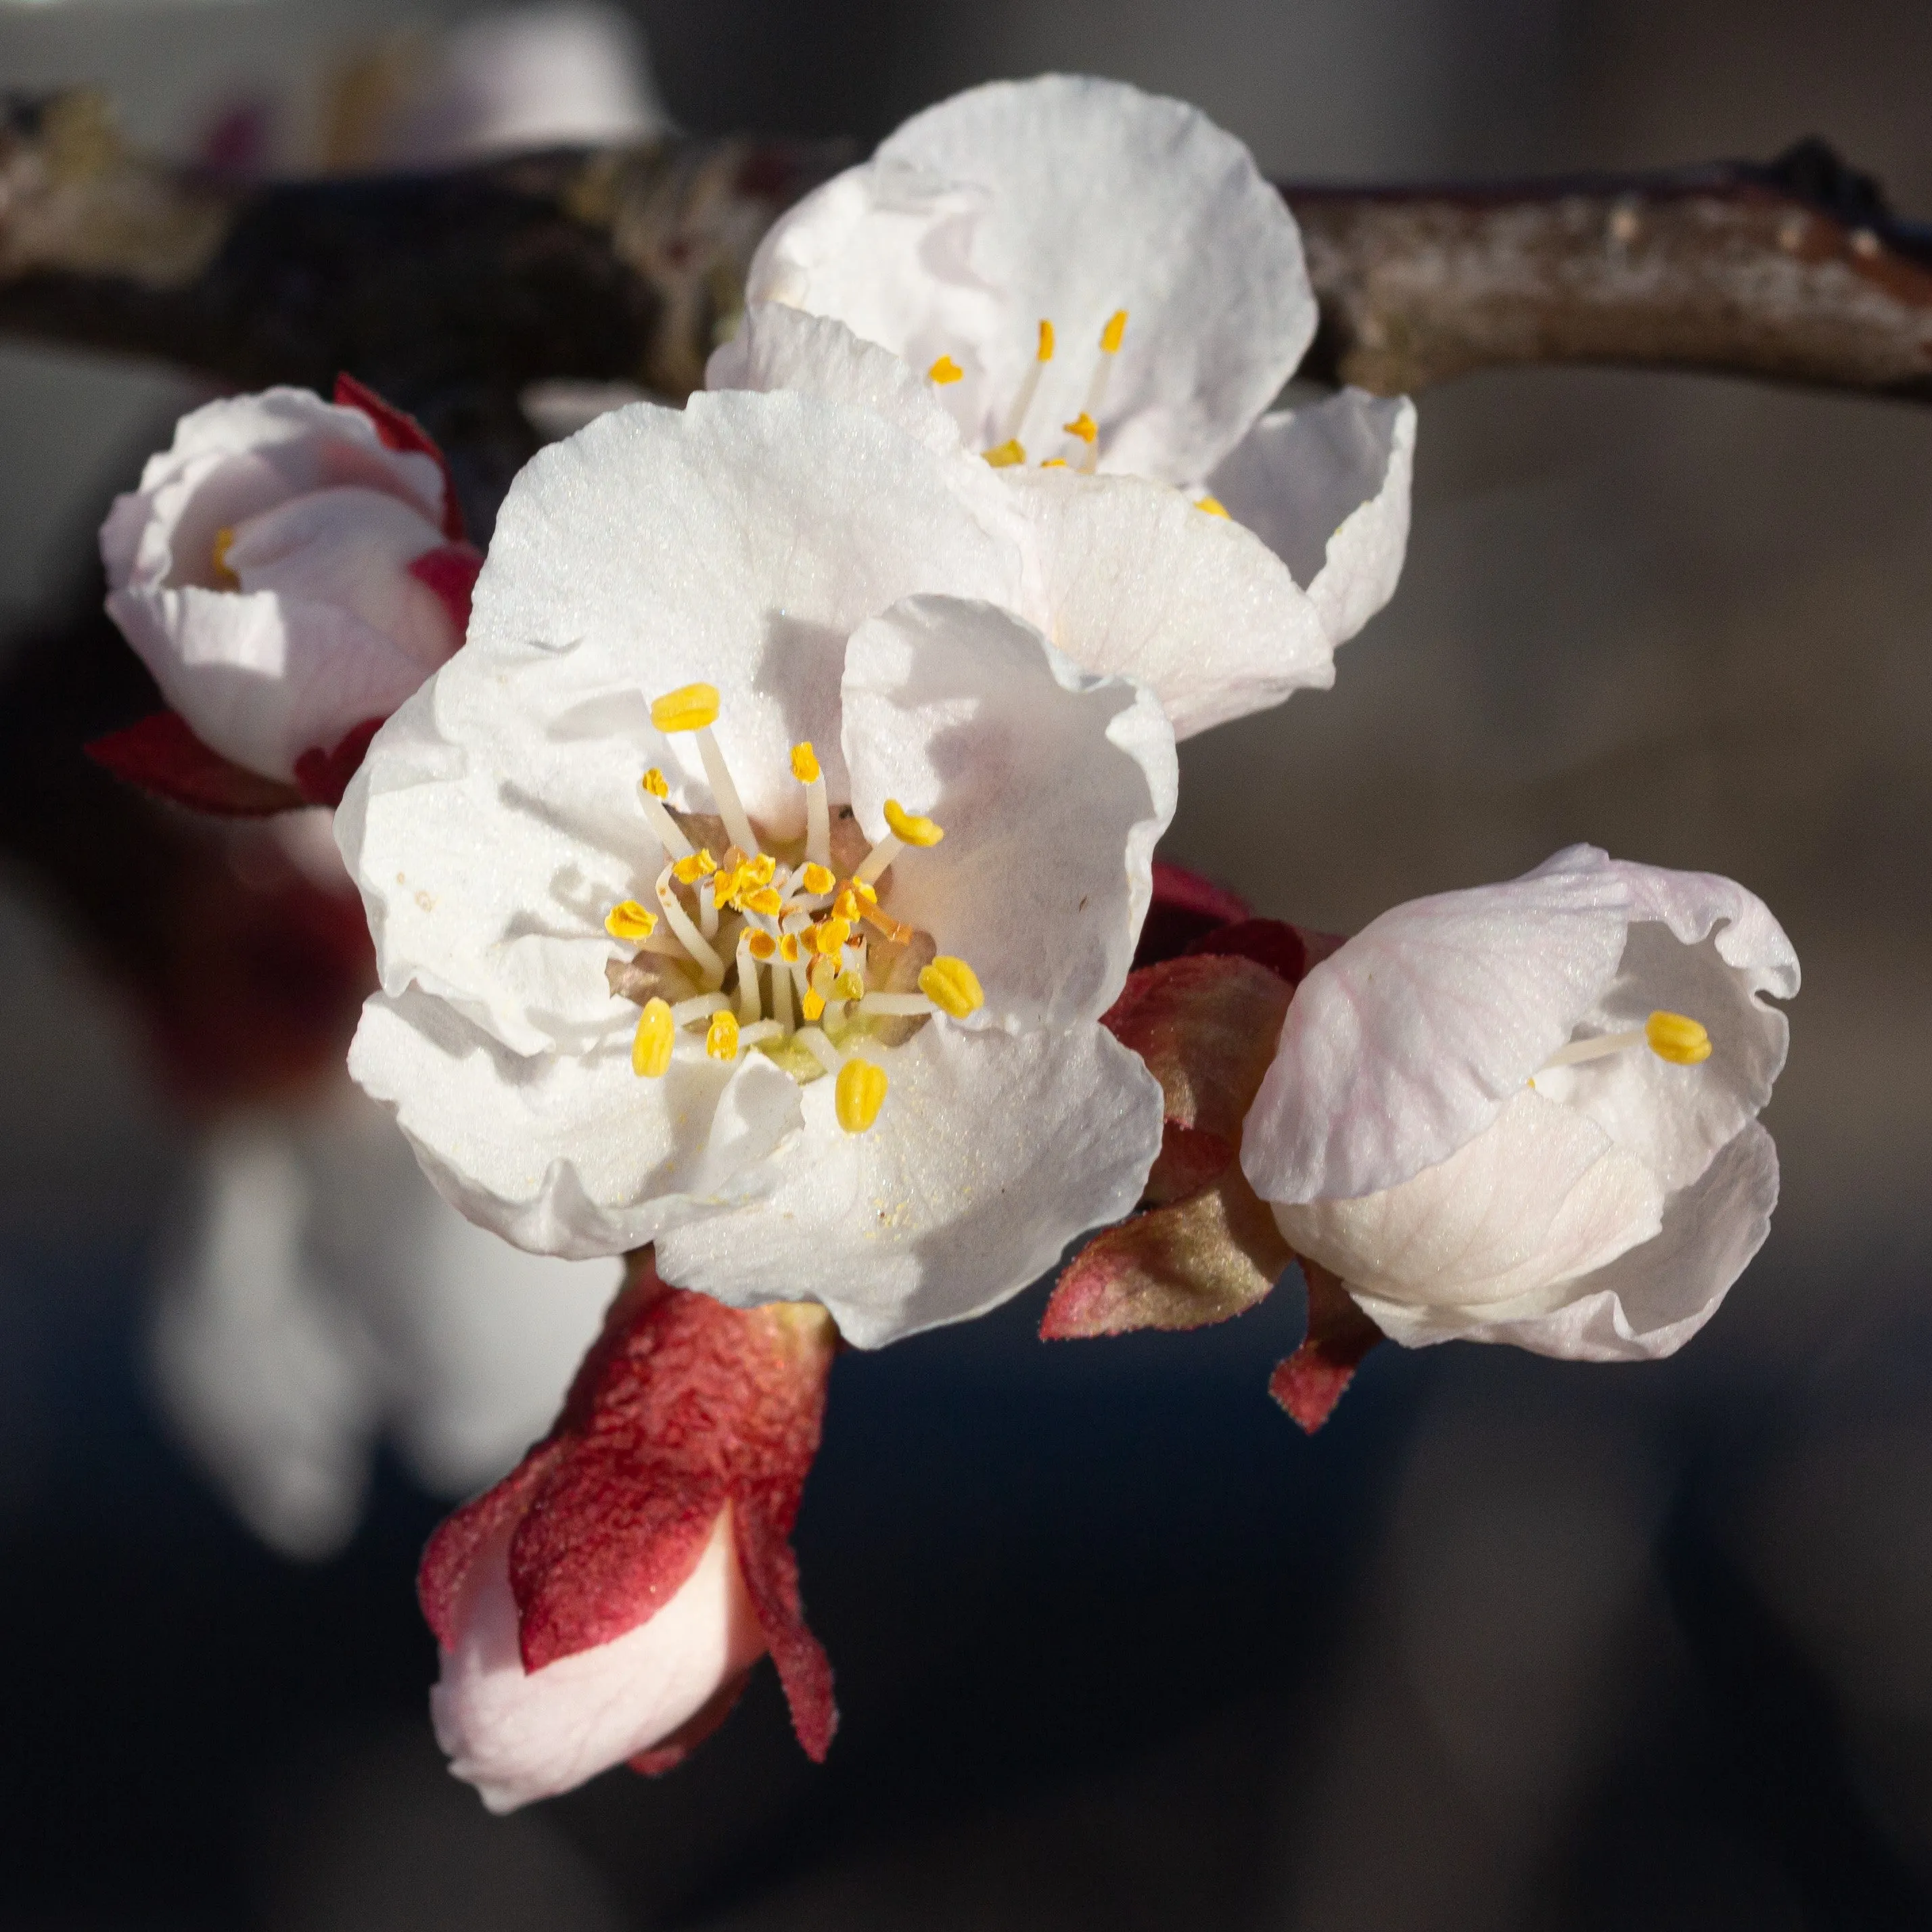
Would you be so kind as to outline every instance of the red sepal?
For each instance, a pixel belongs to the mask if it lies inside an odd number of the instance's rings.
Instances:
[[[443,451],[416,418],[393,405],[345,371],[338,374],[332,398],[336,405],[357,409],[372,422],[384,446],[397,452],[424,454],[434,460],[441,471],[444,489],[443,529],[445,535],[454,543],[464,540],[466,531],[451,469]]]
[[[455,629],[459,642],[467,634],[475,585],[484,561],[481,554],[467,542],[452,542],[422,554],[408,566],[408,574],[430,589],[442,601]]]
[[[126,728],[91,740],[82,747],[86,757],[116,776],[154,795],[203,812],[226,816],[261,817],[299,807],[307,801],[298,788],[244,768],[202,743],[179,714],[164,710]]]
[[[1153,862],[1153,895],[1137,946],[1134,964],[1138,969],[1178,956],[1204,934],[1229,922],[1246,919],[1251,910],[1246,902],[1232,892],[1180,866],[1157,859]]]
[[[1327,1421],[1362,1360],[1384,1338],[1382,1332],[1347,1294],[1338,1278],[1318,1264],[1302,1257],[1300,1264],[1307,1286],[1308,1317],[1306,1335],[1295,1352],[1277,1366],[1269,1384],[1270,1394],[1305,1432],[1312,1435]]]
[[[374,736],[386,721],[382,716],[366,718],[351,728],[331,751],[314,747],[303,752],[295,763],[295,778],[301,799],[308,803],[334,808],[340,804],[348,784],[360,768]]]
[[[1183,956],[1243,957],[1264,966],[1292,987],[1295,986],[1313,966],[1328,957],[1343,943],[1342,937],[1315,932],[1270,919],[1244,918],[1219,926],[1186,946]]]
[[[419,1601],[440,1642],[451,1648],[469,1570],[490,1538],[514,1518],[508,1567],[526,1670],[612,1641],[649,1619],[692,1574],[722,1509],[732,1508],[736,1553],[751,1603],[784,1688],[801,1746],[822,1760],[836,1724],[830,1663],[805,1622],[789,1536],[818,1440],[835,1331],[821,1310],[786,1306],[740,1312],[661,1282],[647,1250],[633,1258],[631,1276],[578,1372],[554,1430],[502,1483],[457,1511],[430,1539],[418,1577]],[[678,1748],[674,1739],[646,1757]]]

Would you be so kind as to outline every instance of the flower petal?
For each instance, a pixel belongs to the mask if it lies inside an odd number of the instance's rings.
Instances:
[[[880,1060],[891,1081],[884,1110],[869,1132],[847,1136],[837,1124],[830,1079],[804,1090],[805,1133],[772,1162],[780,1174],[773,1192],[753,1204],[675,1229],[658,1244],[661,1275],[738,1306],[810,1296],[826,1304],[848,1341],[867,1348],[988,1312],[1046,1272],[1077,1233],[1126,1215],[1137,1200],[1161,1138],[1160,1090],[1137,1059],[1096,1026],[1015,1036],[935,1022]]]
[[[976,448],[990,448],[1011,434],[1004,416],[1035,358],[1038,322],[1054,322],[1060,350],[1047,368],[1026,428],[1060,424],[1082,409],[1104,325],[1122,308],[1130,316],[1100,418],[1103,466],[1181,484],[1210,472],[1292,374],[1312,334],[1316,314],[1293,219],[1244,146],[1190,106],[1106,80],[1052,75],[973,88],[914,118],[884,143],[873,160],[827,184],[782,218],[761,245],[748,278],[749,295],[835,316],[922,370],[948,353],[966,374],[940,393]]]
[[[1407,398],[1381,398],[1348,388],[1310,408],[1267,415],[1212,473],[1207,488],[1234,520],[1252,531],[1282,560],[1314,602],[1330,644],[1338,646],[1358,632],[1392,597],[1403,563],[1408,533],[1416,414]]]
[[[1261,540],[1235,522],[1202,511],[1180,491],[1131,476],[1082,476],[1067,470],[1005,472],[1027,513],[1041,626],[1069,657],[1089,670],[1133,676],[1154,689],[1180,738],[1279,703],[1298,688],[1326,688],[1334,682],[1333,646],[1316,604]]]
[[[1510,1100],[1494,1124],[1450,1156],[1392,1189],[1361,1197],[1275,1206],[1276,1220],[1291,1245],[1336,1274],[1396,1340],[1460,1331],[1466,1306],[1539,1297],[1654,1236],[1661,1224],[1665,1190],[1641,1161],[1615,1145],[1604,1130],[1568,1108],[1528,1091]]]
[[[799,1089],[765,1056],[751,1054],[728,1068],[697,1052],[679,1054],[662,1079],[640,1079],[631,1069],[627,1038],[592,1053],[520,1058],[443,1002],[418,991],[369,1000],[350,1052],[349,1071],[373,1097],[392,1107],[436,1188],[468,1217],[530,1251],[583,1258],[635,1250],[678,1219],[716,1209],[760,1183],[761,1166],[800,1124]]]
[[[1448,1156],[1482,1132],[1559,1047],[1614,979],[1624,948],[1630,890],[1618,868],[1596,848],[1570,848],[1518,880],[1411,901],[1380,916],[1303,980],[1283,1023],[1279,1050],[1244,1129],[1243,1168],[1262,1198],[1283,1204],[1372,1194],[1396,1186]]]
[[[1050,1028],[1098,1017],[1124,986],[1151,892],[1151,850],[1173,812],[1177,778],[1172,733],[1151,695],[1126,680],[1083,673],[1022,621],[990,604],[925,596],[907,600],[855,631],[848,648],[843,689],[845,751],[858,824],[875,841],[885,832],[887,800],[936,819],[946,831],[940,844],[902,854],[888,875],[892,915],[931,934],[940,952],[968,959],[986,992],[983,1024]]]
[[[730,1507],[722,1510],[694,1569],[670,1599],[646,1622],[613,1641],[526,1672],[519,1655],[518,1615],[507,1574],[512,1525],[505,1524],[471,1570],[458,1616],[458,1643],[443,1654],[441,1676],[430,1696],[436,1733],[454,1774],[476,1786],[490,1810],[500,1814],[573,1787],[676,1732],[765,1648],[734,1553]]]

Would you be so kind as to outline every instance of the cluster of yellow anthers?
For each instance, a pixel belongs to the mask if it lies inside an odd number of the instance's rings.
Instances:
[[[656,700],[651,716],[661,732],[693,734],[729,843],[722,857],[694,845],[667,807],[668,782],[655,768],[644,774],[640,794],[647,821],[668,856],[655,887],[656,911],[631,898],[614,908],[604,922],[610,936],[669,958],[696,981],[698,992],[675,1003],[654,996],[645,1003],[633,1041],[632,1064],[638,1076],[657,1078],[668,1071],[682,1029],[703,1022],[706,1054],[728,1063],[747,1049],[763,1050],[802,1083],[826,1074],[835,1078],[837,1118],[848,1132],[864,1132],[876,1121],[888,1090],[878,1024],[944,1015],[963,1019],[984,1003],[980,982],[963,959],[936,956],[917,973],[917,992],[880,989],[868,929],[896,951],[917,936],[880,907],[878,882],[902,850],[938,844],[943,828],[890,800],[884,807],[889,830],[844,878],[834,872],[830,805],[824,775],[809,742],[793,748],[791,771],[806,792],[807,824],[802,854],[783,858],[762,849],[711,729],[720,706],[716,688],[695,683]]]
[[[1099,419],[1111,379],[1113,364],[1124,341],[1129,318],[1126,309],[1117,310],[1105,324],[1100,338],[1100,353],[1082,408],[1072,420],[1060,425],[1061,432],[1076,446],[1079,472],[1092,474],[1098,464]],[[1016,466],[1028,460],[1022,437],[1046,366],[1054,358],[1057,334],[1052,320],[1042,318],[1039,323],[1036,354],[1005,421],[1003,440],[983,453],[985,460],[996,469]],[[942,355],[929,368],[927,376],[937,386],[945,388],[964,379],[964,370],[950,355]],[[1210,514],[1226,518],[1226,508],[1210,495],[1197,500],[1196,507]],[[1071,467],[1069,455],[1054,455],[1042,460],[1042,468]]]

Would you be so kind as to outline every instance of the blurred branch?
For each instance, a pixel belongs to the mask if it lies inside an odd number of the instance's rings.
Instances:
[[[1727,164],[1671,171],[1471,188],[1283,190],[1300,226],[1322,316],[1306,373],[1385,392],[1412,392],[1479,368],[1540,364],[1590,363],[1694,369],[1932,402],[1932,230],[1892,217],[1875,182],[1846,166],[1823,142],[1804,141],[1772,164]]]
[[[501,444],[497,471],[526,454],[513,398],[540,377],[626,380],[676,396],[700,381],[706,353],[736,310],[751,252],[776,214],[849,157],[842,150],[750,139],[672,141],[637,148],[530,156],[438,173],[251,184],[164,168],[125,152],[90,96],[14,104],[0,124],[0,332],[165,358],[242,387],[290,381],[326,389],[341,368],[394,395],[459,446]],[[1694,368],[1932,400],[1932,232],[1894,220],[1872,183],[1810,142],[1774,163],[1469,188],[1285,188],[1304,231],[1322,323],[1308,373],[1386,392],[1418,389],[1476,368],[1535,363],[1596,362]]]

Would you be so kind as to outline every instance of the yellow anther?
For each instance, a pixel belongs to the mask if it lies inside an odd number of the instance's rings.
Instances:
[[[755,888],[770,885],[776,875],[776,861],[769,854],[760,854],[746,862],[744,868],[748,883]]]
[[[631,1060],[635,1075],[653,1078],[662,1076],[670,1065],[676,1030],[670,1006],[662,998],[653,998],[644,1005],[634,1037]]]
[[[781,935],[778,941],[778,956],[787,964],[796,964],[800,956],[800,940],[796,934],[785,934]]]
[[[227,590],[239,590],[241,580],[226,561],[237,534],[232,527],[225,526],[217,530],[212,543],[212,572],[218,587]]]
[[[653,767],[646,770],[640,781],[643,790],[653,797],[662,800],[668,797],[669,788],[663,772],[658,768]]]
[[[884,814],[890,831],[904,844],[917,848],[928,848],[936,845],[944,836],[944,829],[931,818],[910,814],[897,800],[888,800],[884,805]],[[867,896],[875,898],[875,893]]]
[[[657,916],[634,899],[627,899],[608,913],[604,923],[606,932],[615,939],[630,943],[648,939],[658,923]]]
[[[845,917],[835,916],[823,922],[812,929],[812,938],[818,952],[826,957],[836,959],[841,953],[851,933],[853,923]]]
[[[763,916],[776,917],[782,912],[784,903],[783,896],[776,888],[766,885],[751,890],[742,902],[748,910]]]
[[[953,956],[940,956],[920,971],[917,982],[920,990],[943,1011],[955,1018],[963,1018],[984,1004],[984,993],[972,969],[964,961]]]
[[[735,1015],[728,1010],[712,1015],[706,1039],[706,1052],[711,1058],[726,1062],[735,1060],[740,1052],[740,1024]]]
[[[840,1126],[848,1133],[856,1134],[868,1130],[876,1121],[886,1094],[889,1082],[884,1070],[870,1061],[855,1058],[848,1060],[840,1069],[836,1085],[836,1109]]]
[[[747,937],[746,944],[752,958],[760,962],[768,962],[778,955],[778,942],[770,935],[761,931],[754,931]]]
[[[826,1003],[824,998],[815,990],[808,988],[802,997],[800,1004],[802,1016],[808,1024],[816,1023],[824,1016]]]
[[[839,974],[833,982],[833,990],[842,1000],[854,1000],[863,998],[866,989],[862,975],[855,970],[848,970]]]
[[[802,869],[800,882],[806,892],[816,896],[822,896],[832,891],[836,883],[835,875],[829,868],[815,863],[808,863]]]
[[[1114,313],[1105,326],[1100,339],[1100,346],[1103,353],[1111,356],[1118,353],[1121,346],[1129,319],[1128,310],[1123,309]]]
[[[963,379],[964,370],[949,356],[943,354],[932,363],[928,372],[929,378],[934,384],[944,386],[955,383]]]
[[[1210,495],[1204,495],[1195,504],[1197,508],[1209,514],[1226,519],[1228,518],[1229,514],[1224,506],[1216,499]]]
[[[1070,466],[1064,458],[1056,458],[1044,460],[1040,466],[1042,470],[1050,468],[1064,468]]]
[[[707,850],[701,849],[675,862],[671,868],[674,878],[687,885],[694,884],[703,878],[716,872],[718,868]]]
[[[1084,410],[1072,420],[1061,425],[1064,431],[1091,446],[1097,442],[1097,427],[1090,415]]]
[[[822,774],[812,742],[804,740],[793,748],[790,754],[791,769],[795,778],[802,784],[809,784],[818,780]]]
[[[1054,355],[1055,341],[1054,326],[1050,320],[1042,319],[1039,326],[1037,360],[1042,363],[1050,362]]]
[[[1024,446],[1016,438],[1012,438],[985,452],[984,460],[995,469],[1023,464],[1027,458]]]
[[[716,721],[720,710],[720,696],[716,687],[700,682],[682,687],[656,699],[651,705],[652,722],[658,730],[667,734],[693,731],[709,727]]]
[[[1701,1023],[1688,1016],[1660,1010],[1651,1013],[1644,1027],[1645,1036],[1652,1052],[1670,1064],[1686,1066],[1698,1064],[1710,1058],[1713,1050],[1708,1030]]]

